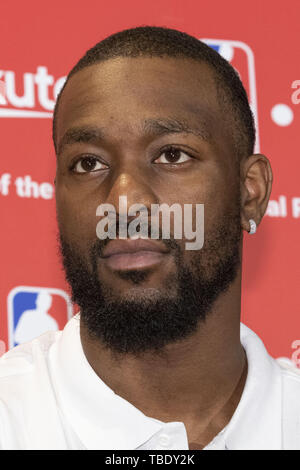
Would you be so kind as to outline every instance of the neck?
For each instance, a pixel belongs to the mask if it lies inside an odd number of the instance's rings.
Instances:
[[[205,322],[201,322],[196,333],[186,339],[166,346],[161,353],[147,352],[137,357],[130,355],[116,355],[99,342],[90,338],[82,321],[80,330],[82,346],[88,361],[95,372],[114,392],[128,401],[148,416],[164,421],[183,421],[191,431],[192,439],[210,430],[212,437],[228,423],[239,401],[246,378],[246,357],[240,341],[240,328],[241,276],[240,272],[229,289],[217,299]]]

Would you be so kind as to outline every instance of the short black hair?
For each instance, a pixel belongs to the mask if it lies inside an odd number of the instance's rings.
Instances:
[[[254,118],[248,100],[247,94],[236,70],[220,54],[203,42],[184,32],[164,27],[152,26],[140,26],[120,31],[113,34],[98,43],[86,52],[69,73],[56,101],[53,118],[52,136],[56,152],[56,122],[59,102],[63,91],[71,76],[86,67],[117,57],[155,57],[190,58],[208,64],[212,70],[216,85],[217,94],[221,107],[224,111],[223,116],[230,117],[230,129],[232,133],[234,145],[234,153],[239,159],[250,155],[254,152],[255,136],[255,129]]]

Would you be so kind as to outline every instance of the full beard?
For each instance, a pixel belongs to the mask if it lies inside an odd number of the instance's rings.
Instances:
[[[196,332],[200,323],[204,323],[217,298],[227,290],[236,277],[240,263],[239,249],[241,237],[240,213],[238,204],[233,212],[224,216],[218,226],[206,234],[204,245],[200,251],[194,251],[189,264],[184,261],[183,250],[177,240],[160,240],[170,248],[175,260],[176,272],[169,275],[158,289],[143,289],[142,284],[149,275],[149,271],[127,271],[118,273],[120,278],[128,280],[132,285],[131,295],[117,296],[104,282],[99,280],[97,267],[103,248],[110,240],[96,240],[89,250],[90,264],[65,240],[61,232],[59,236],[61,256],[67,279],[72,291],[72,299],[80,308],[80,317],[87,330],[90,337],[99,341],[114,353],[138,355],[149,351],[161,353],[166,345],[185,339]]]

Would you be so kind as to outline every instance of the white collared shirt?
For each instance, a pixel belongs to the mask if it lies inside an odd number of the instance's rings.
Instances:
[[[15,347],[0,358],[0,449],[83,449],[124,450],[188,450],[188,441],[185,425],[181,422],[162,422],[145,415],[130,403],[113,392],[96,374],[88,363],[81,345],[79,314],[68,322],[63,331],[45,333],[31,342]],[[246,352],[248,363],[248,375],[241,399],[228,425],[206,446],[204,450],[217,449],[221,450],[268,449],[300,449],[300,374],[290,361],[275,360],[268,354],[262,342],[253,331],[241,323],[241,342]]]

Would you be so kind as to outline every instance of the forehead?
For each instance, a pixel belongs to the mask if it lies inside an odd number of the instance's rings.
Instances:
[[[82,124],[100,124],[114,132],[117,128],[132,129],[148,119],[159,118],[171,118],[180,119],[186,124],[202,126],[204,132],[209,133],[211,128],[215,131],[220,122],[220,113],[215,82],[213,78],[213,72],[207,64],[184,58],[168,58],[148,57],[130,58],[118,57],[86,67],[72,76],[66,86],[62,94],[57,115],[56,132],[58,142],[69,128]]]

